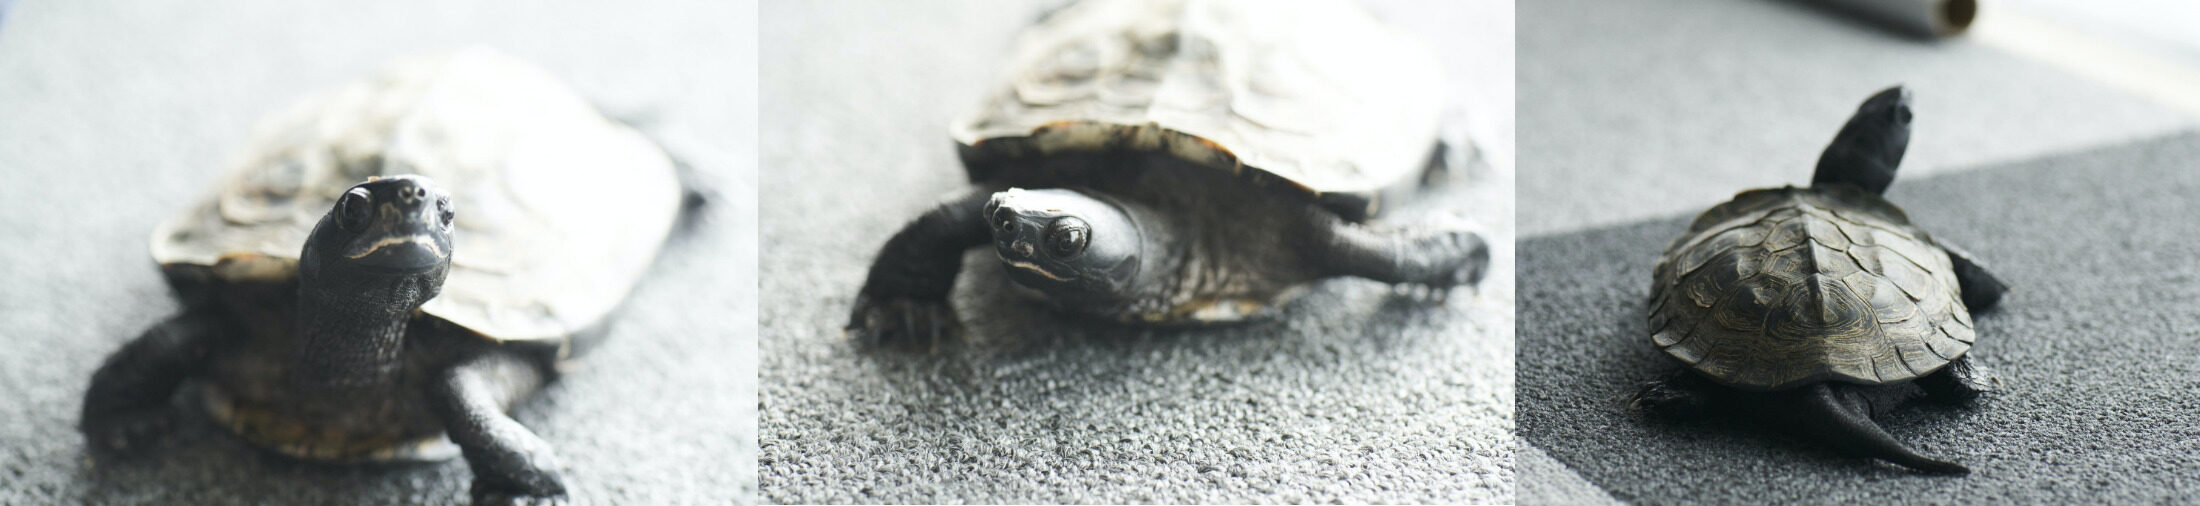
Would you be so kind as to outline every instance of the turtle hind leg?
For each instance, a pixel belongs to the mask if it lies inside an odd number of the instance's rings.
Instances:
[[[1831,446],[1844,452],[1883,460],[1926,473],[1962,475],[1970,472],[1968,468],[1960,464],[1923,455],[1896,440],[1871,419],[1871,401],[1862,396],[1840,391],[1822,383],[1794,390],[1766,395],[1776,405],[1770,406],[1774,421],[1800,432],[1803,436]]]
[[[1918,379],[1916,383],[1926,394],[1927,398],[1936,401],[1948,403],[1963,403],[1977,398],[1981,395],[1998,389],[1998,381],[1986,370],[1973,364],[1970,357],[1967,355],[1959,358],[1940,370]]]
[[[194,309],[157,324],[107,358],[94,375],[85,396],[79,427],[95,453],[121,454],[142,448],[164,436],[173,423],[174,415],[168,408],[168,401],[182,381],[198,372],[207,358],[214,342],[226,330],[221,319],[211,311]]]
[[[984,211],[993,191],[979,190],[936,207],[903,228],[882,247],[869,270],[865,283],[859,292],[844,330],[849,336],[871,343],[906,342],[929,345],[959,332],[959,325],[947,299],[960,269],[964,252],[987,242],[991,237]]]
[[[1965,250],[1945,241],[1935,241],[1941,248],[1946,251],[1953,267],[1964,304],[1968,310],[1976,312],[1988,311],[1994,309],[2009,290],[2008,285],[1986,269]]]
[[[557,472],[558,460],[551,446],[509,416],[504,410],[519,398],[534,391],[546,379],[543,371],[519,358],[492,351],[460,362],[441,373],[427,390],[431,408],[444,424],[448,437],[459,446],[475,477],[471,491],[474,504],[563,504],[568,493]]]
[[[1395,284],[1417,284],[1437,288],[1477,284],[1483,277],[1490,261],[1488,245],[1479,234],[1466,230],[1427,230],[1377,231],[1343,221],[1333,216],[1318,213],[1311,223],[1313,241],[1306,250],[1314,263],[1337,275],[1355,276]]]
[[[1714,393],[1717,386],[1689,371],[1682,371],[1647,382],[1628,399],[1628,408],[1655,418],[1668,419],[1681,419],[1701,417],[1713,409],[1717,400]]]

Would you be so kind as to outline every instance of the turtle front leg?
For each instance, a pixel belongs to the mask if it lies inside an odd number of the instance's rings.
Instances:
[[[220,319],[210,311],[191,310],[155,325],[106,359],[94,375],[86,394],[79,427],[95,453],[121,454],[143,447],[168,433],[175,416],[168,408],[168,402],[181,382],[200,371],[217,336],[224,330]]]
[[[1320,213],[1311,223],[1309,254],[1314,262],[1337,274],[1360,277],[1393,284],[1408,283],[1444,288],[1480,282],[1489,264],[1488,244],[1477,234],[1466,230],[1402,231],[1377,231]]]
[[[1955,403],[1965,402],[1977,398],[1982,394],[1998,390],[1999,381],[1983,368],[1974,365],[1969,355],[1957,359],[1938,371],[1918,379],[1915,383],[1926,393],[1927,398],[1938,402]]]
[[[936,207],[909,224],[889,240],[877,255],[863,287],[858,294],[845,329],[849,336],[872,343],[913,342],[926,345],[959,333],[960,325],[947,299],[960,269],[963,255],[969,249],[986,244],[991,236],[983,210],[993,191],[980,190]]]
[[[459,446],[475,477],[471,491],[475,504],[563,504],[567,501],[566,489],[556,471],[558,460],[553,449],[544,441],[506,414],[505,407],[538,387],[544,380],[542,371],[521,360],[491,353],[460,362],[443,372],[427,391],[431,406],[444,424],[449,438]]]

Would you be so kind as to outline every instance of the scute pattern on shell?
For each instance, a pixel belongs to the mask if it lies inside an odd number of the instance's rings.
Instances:
[[[150,239],[153,258],[162,264],[207,265],[227,280],[248,275],[261,280],[295,276],[295,258],[314,225],[348,187],[373,176],[416,174],[428,176],[451,193],[457,213],[453,266],[441,295],[426,304],[424,311],[496,340],[561,339],[600,320],[618,304],[653,259],[677,217],[682,199],[679,179],[668,156],[640,133],[611,121],[545,71],[487,48],[468,49],[399,61],[369,78],[308,97],[263,121],[231,165],[232,173],[212,197],[159,227]]]
[[[974,114],[950,125],[974,181],[992,181],[991,171],[1027,167],[993,161],[1074,152],[1133,150],[1165,152],[1209,166],[1234,171],[1250,167],[1294,184],[1285,186],[1313,192],[1371,192],[1418,174],[1436,142],[1445,99],[1439,65],[1429,48],[1390,31],[1357,5],[1335,0],[1086,0],[1061,9],[1019,36],[1007,75],[1009,84],[992,95]]]
[[[1842,184],[1822,189],[1792,187],[1749,191],[1702,214],[1656,266],[1649,320],[1654,345],[1717,381],[1747,390],[1779,390],[1821,381],[1881,384],[1912,380],[1943,367],[1969,350],[1975,335],[1947,254],[1883,198]]]

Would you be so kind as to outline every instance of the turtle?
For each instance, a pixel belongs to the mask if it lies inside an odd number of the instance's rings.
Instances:
[[[1967,354],[1977,340],[1971,313],[1993,310],[2010,288],[1969,254],[1913,224],[1902,209],[1884,197],[1909,144],[1912,92],[1899,84],[1876,93],[1862,103],[1822,153],[1809,186],[1747,190],[1699,215],[1656,263],[1648,313],[1651,344],[1686,366],[1678,373],[1650,381],[1632,396],[1631,407],[1658,417],[1691,417],[1724,410],[1758,414],[1842,452],[1886,461],[1928,474],[1968,474],[1966,466],[1917,452],[1890,436],[1872,419],[1916,398],[1962,406],[1999,384]]]
[[[397,60],[369,78],[313,95],[262,121],[215,194],[154,229],[150,252],[183,308],[104,359],[86,393],[79,426],[95,456],[140,456],[174,426],[173,396],[194,396],[209,418],[249,444],[300,461],[343,463],[440,461],[462,455],[474,474],[470,495],[476,503],[562,503],[568,498],[553,449],[506,413],[536,392],[604,334],[611,314],[641,277],[690,202],[671,158],[637,130],[607,119],[547,72],[489,48],[469,48]]]
[[[973,190],[936,206],[895,233],[876,254],[844,330],[852,337],[872,342],[929,342],[961,332],[948,298],[967,250],[990,245],[1015,290],[1064,312],[1132,326],[1186,326],[1234,323],[1269,315],[1314,280],[1350,276],[1409,286],[1422,293],[1479,282],[1488,263],[1487,243],[1465,223],[1377,229],[1367,223],[1390,201],[1418,194],[1464,151],[1442,140],[1444,81],[1431,50],[1387,29],[1355,5],[1335,1],[1087,0],[1052,11],[1018,36],[1006,79],[976,110],[950,123],[949,131]]]

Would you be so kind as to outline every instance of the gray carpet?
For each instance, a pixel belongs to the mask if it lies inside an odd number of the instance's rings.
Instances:
[[[0,164],[9,180],[0,187],[0,261],[11,275],[0,286],[0,468],[0,504],[366,504],[463,502],[470,475],[461,462],[385,469],[303,466],[262,455],[198,418],[188,420],[168,445],[139,461],[96,467],[87,463],[74,423],[89,376],[105,355],[176,309],[146,252],[149,230],[208,192],[255,119],[306,93],[360,77],[394,56],[478,43],[497,47],[550,69],[614,114],[640,123],[696,168],[707,190],[725,197],[705,211],[694,231],[672,244],[584,367],[520,410],[518,417],[561,451],[576,498],[595,504],[755,503],[754,206],[754,6],[720,2],[616,3],[569,9],[541,9],[532,2],[378,2],[360,5],[271,1],[160,3],[89,1],[30,1],[13,4],[0,29]]]
[[[1529,239],[1520,243],[1519,416],[1522,437],[1616,499],[1646,503],[2155,503],[2192,501],[2200,488],[2200,333],[2200,252],[2191,239],[2200,234],[2199,170],[2200,134],[2185,135],[1932,177],[1900,178],[1889,195],[1936,237],[1964,245],[2014,288],[1997,311],[1976,317],[1979,341],[1971,356],[1998,374],[2006,388],[1970,409],[1919,405],[1881,419],[1891,433],[1917,448],[1958,460],[1975,470],[1969,477],[1919,476],[1892,466],[1846,457],[1744,421],[1712,420],[1668,424],[1645,421],[1623,410],[1623,399],[1641,382],[1674,369],[1676,364],[1648,344],[1643,304],[1654,260],[1685,227],[1685,216]],[[1800,169],[1786,172],[1791,180],[1808,178]]]
[[[944,197],[965,189],[943,126],[991,85],[1010,36],[1040,11],[973,2],[832,4],[773,2],[763,12],[762,152],[764,229],[761,402],[761,480],[767,499],[779,502],[993,503],[1512,502],[1511,175],[1502,165],[1473,173],[1445,196],[1448,204],[1402,213],[1405,221],[1437,213],[1463,214],[1491,229],[1498,271],[1477,296],[1463,292],[1441,303],[1412,300],[1370,281],[1323,282],[1279,320],[1225,329],[1157,331],[1125,329],[1054,314],[1007,295],[999,268],[974,255],[954,299],[971,336],[931,353],[869,350],[842,338],[840,329],[874,252],[899,227]],[[1510,90],[1509,72],[1467,72],[1495,60],[1510,65],[1509,6],[1477,5],[1457,12],[1394,16],[1455,50],[1450,63],[1466,90]],[[1509,140],[1509,100],[1473,95],[1462,102],[1506,104],[1483,131]]]
[[[1919,146],[1904,163],[1910,175],[1930,174],[2128,141],[2192,127],[2199,122],[2175,110],[2054,67],[2015,56],[1966,38],[1924,44],[1793,0],[1701,0],[1653,2],[1550,0],[1523,3],[1519,13],[1519,87],[1521,161],[1519,226],[1527,237],[1699,209],[1729,197],[1733,188],[1775,185],[1790,180],[1785,168],[1811,166],[1824,144],[1863,98],[1886,86],[1904,82],[1916,91]]]

